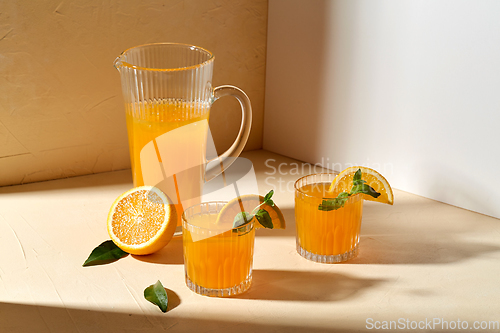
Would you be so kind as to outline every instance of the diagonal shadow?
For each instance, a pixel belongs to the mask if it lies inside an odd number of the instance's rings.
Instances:
[[[349,264],[444,264],[458,262],[477,257],[483,256],[487,254],[500,251],[500,246],[464,241],[452,236],[441,237],[438,239],[432,235],[407,235],[398,236],[392,235],[377,235],[361,236],[360,243],[360,251],[358,257],[346,262]]]
[[[0,187],[0,196],[3,194],[8,194],[34,192],[42,192],[62,190],[69,190],[74,189],[79,191],[86,190],[90,192],[95,191],[96,187],[115,186],[123,186],[127,189],[133,188],[133,184],[130,169],[125,169],[88,175],[78,176],[60,179],[35,182],[27,184],[7,186]]]
[[[19,333],[31,332],[42,333],[88,333],[141,332],[153,333],[169,331],[178,332],[263,332],[298,332],[321,333],[332,332],[336,327],[325,328],[308,325],[281,324],[271,321],[266,323],[252,322],[246,320],[238,321],[237,316],[223,314],[218,318],[197,318],[196,313],[186,317],[176,315],[176,312],[169,309],[166,313],[162,313],[158,310],[153,314],[145,314],[144,312],[106,311],[91,309],[63,307],[0,302],[0,332]],[[345,327],[353,324],[348,320],[336,321],[337,330],[347,333],[359,331]],[[337,326],[343,326],[342,330]]]
[[[149,255],[132,255],[132,257],[140,261],[151,263],[164,264],[168,265],[175,264],[184,264],[183,253],[183,248],[182,237],[175,237],[161,250]]]
[[[442,220],[436,219],[432,232],[411,222],[411,218],[418,215],[422,211],[442,204],[430,200],[425,203],[405,205],[401,203],[390,208],[379,204],[365,203],[359,246],[359,256],[350,260],[345,264],[438,264],[458,262],[500,251],[500,246],[496,245],[470,241],[463,236],[473,232],[478,228],[483,227],[479,221],[472,221],[466,228],[458,229],[450,228],[449,217],[443,215]],[[259,237],[292,237],[296,236],[294,208],[282,209],[288,229],[282,230],[258,230],[256,234]],[[389,208],[391,214],[400,214],[399,218],[389,221],[387,217],[388,213]],[[406,211],[404,216],[398,212]]]
[[[309,301],[332,302],[358,297],[368,289],[375,287],[379,284],[389,281],[386,279],[370,279],[353,277],[348,275],[338,273],[326,272],[281,270],[257,270],[253,270],[253,278],[252,285],[248,292],[236,297],[246,299],[291,301]]]

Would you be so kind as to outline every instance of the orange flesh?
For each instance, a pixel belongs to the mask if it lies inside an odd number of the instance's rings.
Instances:
[[[389,188],[385,188],[384,183],[380,182],[378,178],[372,174],[365,171],[362,175],[362,179],[366,181],[373,189],[382,194],[376,198],[366,194],[362,194],[362,197],[366,200],[375,201],[384,203],[388,203],[392,204],[393,197],[392,194],[392,190]],[[353,177],[357,169],[353,168],[353,171],[345,174],[338,181],[336,187],[333,191],[332,195],[335,197],[342,192],[350,192],[352,188],[353,184]],[[389,195],[388,190],[391,194],[391,200],[389,200]]]
[[[153,192],[142,190],[131,193],[120,201],[117,205],[114,212],[112,228],[113,232],[119,239],[122,242],[129,245],[135,245],[145,243],[155,236],[161,228],[165,218],[165,207],[160,197]]]

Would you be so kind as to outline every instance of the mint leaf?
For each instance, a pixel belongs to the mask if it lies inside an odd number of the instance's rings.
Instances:
[[[235,217],[233,221],[233,229],[236,228],[237,228],[249,222],[253,219],[253,215],[246,212],[239,212]]]
[[[265,196],[264,199],[264,203],[265,203],[270,200],[272,201],[271,198],[273,196],[274,192],[274,190],[270,190]]]
[[[259,209],[255,215],[255,216],[261,225],[266,228],[273,229],[273,226],[272,219],[267,211],[263,209]]]
[[[354,175],[353,178],[353,184],[356,184],[358,183],[363,180],[361,179],[362,175],[361,169],[358,169]]]
[[[233,220],[233,232],[237,232],[234,229],[243,225],[251,221],[255,216],[258,221],[263,227],[267,228],[272,229],[273,227],[272,219],[267,211],[263,209],[259,209],[262,205],[266,204],[270,206],[275,206],[274,201],[271,199],[274,193],[274,190],[270,190],[264,197],[264,200],[258,206],[253,209],[251,214],[244,212],[238,213]]]
[[[366,181],[362,179],[362,173],[361,169],[358,169],[353,176],[353,187],[349,193],[345,192],[340,193],[337,197],[332,199],[322,200],[322,203],[318,206],[318,210],[325,211],[337,210],[343,207],[351,195],[358,194],[360,193],[369,195],[376,198],[382,194],[377,192],[370,185],[366,184]]]
[[[336,210],[343,207],[347,201],[349,196],[349,193],[345,192],[341,192],[337,197],[337,198],[332,199],[324,200],[322,202],[318,207],[319,210],[326,211]]]
[[[258,206],[253,210],[255,211],[261,206],[265,204],[272,206],[274,206],[274,201],[271,199],[274,193],[274,190],[270,190],[264,197],[264,201]]]
[[[336,197],[339,198],[347,198],[349,195],[350,194],[346,192],[342,192]]]
[[[378,192],[369,185],[367,184],[361,183],[363,184],[354,185],[352,189],[351,190],[351,195],[354,194],[361,193],[369,195],[375,198],[376,198],[382,194]]]
[[[113,262],[119,259],[128,255],[128,253],[122,250],[114,244],[111,240],[107,240],[94,249],[82,266],[89,266],[105,264]]]
[[[168,297],[165,289],[159,280],[153,285],[151,285],[144,290],[144,295],[145,299],[158,306],[164,314],[167,310],[168,304]]]

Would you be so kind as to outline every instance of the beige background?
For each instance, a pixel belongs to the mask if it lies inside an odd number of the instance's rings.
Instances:
[[[19,1],[5,1],[0,4],[0,124],[0,185],[18,184],[130,168],[124,112],[118,72],[112,66],[113,61],[123,50],[136,45],[153,42],[178,42],[194,44],[208,49],[215,54],[214,85],[231,84],[242,88],[251,98],[253,109],[253,127],[246,150],[261,149],[264,95],[267,16],[267,0],[236,0],[146,1],[30,1]],[[219,152],[229,147],[237,133],[241,116],[237,101],[221,100],[214,104],[210,120],[211,130]]]
[[[204,333],[355,333],[423,332],[474,333],[499,332],[500,310],[498,280],[500,273],[500,222],[496,219],[457,208],[395,189],[395,206],[364,201],[359,257],[342,264],[332,265],[315,263],[303,258],[296,252],[293,184],[297,178],[308,173],[309,168],[296,160],[261,150],[243,153],[254,165],[260,195],[274,188],[273,200],[282,210],[287,226],[285,230],[257,229],[255,238],[252,287],[246,294],[224,299],[196,295],[185,284],[182,238],[175,238],[162,250],[149,256],[129,256],[111,264],[91,267],[81,267],[93,248],[109,237],[104,223],[113,200],[132,186],[127,170],[17,186],[0,188],[0,331],[12,333]],[[468,321],[469,329],[446,329],[439,325],[432,329],[367,329],[367,318],[377,321],[421,321],[438,319],[449,322]],[[144,289],[158,280],[168,289],[169,309],[165,314],[143,297]],[[489,330],[473,330],[474,320],[490,326]],[[276,168],[281,165],[281,174],[274,173],[265,163],[269,161]]]

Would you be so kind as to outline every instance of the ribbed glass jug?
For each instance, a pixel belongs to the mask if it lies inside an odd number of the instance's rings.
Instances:
[[[240,88],[226,85],[213,88],[212,81],[214,55],[203,48],[191,45],[170,43],[157,43],[138,46],[126,50],[115,60],[114,65],[120,73],[125,109],[134,186],[150,185],[159,187],[176,205],[179,230],[181,230],[181,217],[183,209],[198,203],[201,194],[203,182],[212,179],[229,167],[242,151],[246,143],[250,132],[252,115],[250,100]],[[207,161],[207,135],[210,135],[208,121],[212,104],[221,97],[227,95],[233,96],[239,101],[242,112],[242,121],[237,138],[227,151],[215,158]]]

